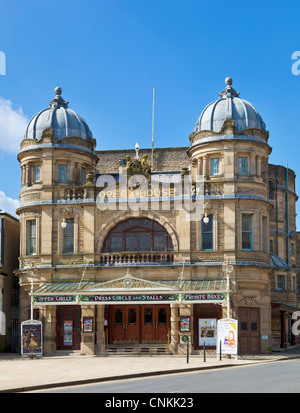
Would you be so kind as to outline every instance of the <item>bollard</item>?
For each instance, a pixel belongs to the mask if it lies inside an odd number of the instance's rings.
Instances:
[[[222,352],[221,343],[221,339],[220,341],[220,362],[222,359]]]
[[[187,340],[187,364],[189,364],[189,340]]]
[[[203,354],[204,360],[202,361],[206,362],[206,353],[205,340],[204,342],[203,350]]]

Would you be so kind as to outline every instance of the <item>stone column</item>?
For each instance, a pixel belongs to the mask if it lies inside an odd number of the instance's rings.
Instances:
[[[180,321],[180,316],[189,317],[190,317],[190,331],[188,332],[183,332],[179,331],[178,346],[178,354],[187,354],[187,343],[183,342],[182,339],[183,336],[188,336],[189,340],[189,351],[191,355],[194,347],[194,343],[193,336],[194,338],[193,323],[193,305],[191,304],[180,304],[179,307],[179,319],[178,326]]]
[[[105,305],[97,305],[96,308],[96,341],[95,354],[99,354],[103,353],[105,347],[104,343],[105,333],[104,319],[105,319],[104,315]]]
[[[43,355],[49,355],[53,354],[56,350],[56,306],[44,306],[39,308],[39,309],[41,315],[40,319],[42,320],[43,328]]]
[[[176,354],[178,349],[178,313],[179,305],[177,304],[171,304],[170,307],[171,312],[170,319],[170,350],[172,354]]]
[[[197,175],[200,176],[202,175],[202,158],[199,158],[197,161]]]
[[[82,327],[81,338],[81,354],[90,355],[96,354],[95,353],[95,305],[90,305],[86,306],[81,306],[81,316],[82,318],[81,323]],[[84,317],[93,317],[93,331],[91,332],[84,332]]]
[[[203,166],[202,173],[204,177],[204,179],[207,179],[207,158],[205,155],[203,158]]]

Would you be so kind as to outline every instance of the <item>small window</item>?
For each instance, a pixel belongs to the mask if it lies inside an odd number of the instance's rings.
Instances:
[[[247,324],[247,322],[241,322],[241,330],[246,331],[248,329]]]
[[[218,175],[219,173],[219,167],[220,165],[219,158],[212,158],[211,161],[211,175]]]
[[[36,254],[36,220],[30,220],[32,221],[28,221],[28,255],[32,255]]]
[[[81,168],[81,184],[84,185],[86,184],[86,170],[85,168]]]
[[[63,231],[63,253],[65,254],[69,254],[74,253],[74,220],[72,219],[68,219],[70,220],[66,220],[66,227]]]
[[[252,242],[252,215],[248,214],[243,214],[242,217],[242,249],[245,250],[252,250],[253,247]]]
[[[285,287],[285,279],[284,275],[278,275],[277,278],[277,289],[280,291],[284,291]]]
[[[294,248],[294,243],[292,243],[291,246],[291,254],[293,257],[295,253]]]
[[[65,165],[58,165],[58,181],[63,182],[67,181],[67,165],[63,164]]]
[[[40,182],[40,165],[35,165],[33,168],[33,182],[35,183]]]
[[[239,157],[238,162],[238,166],[239,174],[241,174],[246,175],[248,172],[248,161],[247,157]]]
[[[274,251],[274,246],[272,238],[270,241],[270,253],[273,253]]]
[[[274,182],[269,181],[269,198],[270,200],[274,200],[275,198],[275,187],[273,183]]]
[[[201,225],[201,242],[202,250],[213,250],[213,215],[209,215],[208,217],[209,219],[208,224],[204,223],[203,219],[202,218]]]
[[[267,243],[266,245],[267,239],[267,219],[266,217],[262,217],[262,251],[265,252],[266,252],[267,248]]]

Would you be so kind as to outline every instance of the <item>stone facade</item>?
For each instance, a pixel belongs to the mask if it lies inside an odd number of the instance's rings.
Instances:
[[[21,205],[19,209],[21,230],[20,265],[18,273],[21,290],[21,320],[27,319],[29,285],[28,270],[33,263],[38,270],[38,278],[35,284],[35,306],[44,325],[44,352],[49,355],[59,349],[67,349],[64,325],[66,320],[73,322],[72,349],[78,349],[84,354],[100,354],[111,344],[165,343],[173,354],[186,352],[182,337],[187,334],[194,352],[202,348],[203,342],[200,336],[200,324],[209,321],[227,317],[226,279],[221,266],[227,261],[233,262],[233,271],[230,275],[230,317],[239,321],[239,354],[266,352],[273,346],[295,342],[290,332],[291,315],[297,308],[295,209],[296,200],[294,171],[269,164],[270,149],[268,132],[254,127],[240,130],[232,119],[224,119],[220,131],[196,129],[190,136],[190,147],[156,148],[152,156],[151,149],[95,151],[95,140],[68,137],[58,140],[51,129],[44,129],[40,140],[24,138],[18,157],[22,170]],[[150,232],[133,229],[127,233],[124,228],[134,222],[151,226],[151,247],[126,249],[109,244],[118,225],[123,228],[118,243],[127,238],[140,246],[147,238]],[[136,177],[139,171],[139,182],[130,183],[126,197],[122,195],[123,177]],[[154,227],[165,240],[159,251],[153,247],[156,235]],[[179,323],[183,317],[189,320],[189,328],[186,332]],[[199,207],[201,214],[195,218],[188,209]],[[60,166],[65,166],[66,178],[62,179]],[[208,218],[209,224],[204,224],[203,216]],[[31,232],[32,226],[37,234],[33,237]],[[214,349],[217,342],[209,341]],[[67,251],[68,241],[73,248]],[[38,166],[38,180],[34,175]],[[132,328],[139,323],[140,330]],[[30,249],[34,237],[34,250]],[[184,187],[189,178],[190,186]]]

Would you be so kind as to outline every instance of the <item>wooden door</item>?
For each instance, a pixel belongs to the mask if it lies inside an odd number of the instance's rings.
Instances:
[[[238,350],[239,354],[260,354],[260,308],[252,308],[240,307],[238,312],[239,326],[239,332],[238,330],[239,338],[239,343]]]
[[[169,326],[169,305],[150,305],[148,306],[142,306],[142,341],[151,343],[152,342],[162,341],[166,342],[167,341]]]
[[[145,342],[151,342],[155,341],[155,334],[156,332],[155,325],[154,306],[148,305],[150,306],[142,306],[142,341]]]
[[[169,320],[170,316],[169,309],[169,305],[158,305],[160,306],[156,306],[156,312],[155,310],[156,320],[156,340],[159,341],[167,341],[168,337],[169,325]]]
[[[80,306],[59,306],[57,309],[57,350],[80,350],[81,336],[81,310]]]
[[[131,306],[124,305],[120,306],[112,306],[111,326],[111,341],[114,342],[138,341],[139,337],[139,315],[138,306]]]
[[[126,312],[125,319],[125,339],[128,341],[138,341],[139,339],[139,310],[138,306],[128,306]]]

